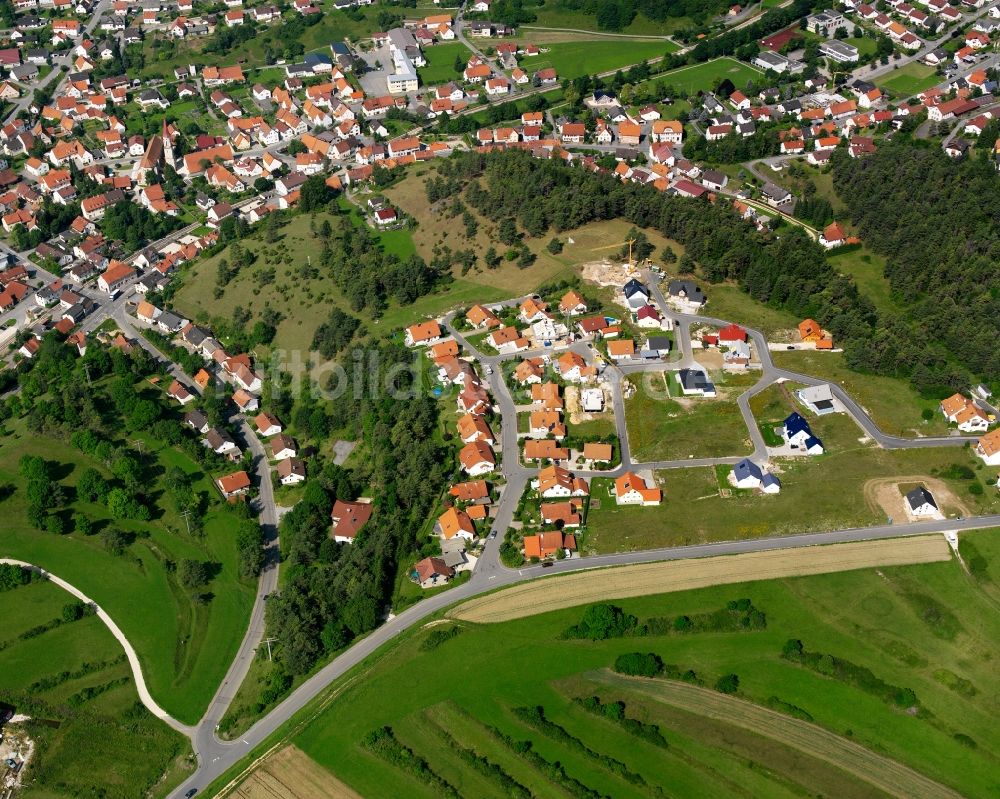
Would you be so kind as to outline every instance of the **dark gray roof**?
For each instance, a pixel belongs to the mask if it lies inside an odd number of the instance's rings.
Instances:
[[[705,296],[703,292],[700,288],[694,281],[686,279],[674,279],[669,282],[667,290],[669,295],[677,297],[683,296],[690,302],[696,302],[702,304],[705,302]]]
[[[926,503],[937,509],[937,505],[933,497],[923,485],[913,489],[906,494],[906,500],[911,510],[915,510]]]

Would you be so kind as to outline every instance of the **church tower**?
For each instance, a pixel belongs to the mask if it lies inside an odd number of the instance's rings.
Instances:
[[[168,129],[167,119],[163,119],[162,134],[161,132],[163,157],[165,165],[169,165],[172,169],[176,169],[176,165],[172,142],[172,138]]]

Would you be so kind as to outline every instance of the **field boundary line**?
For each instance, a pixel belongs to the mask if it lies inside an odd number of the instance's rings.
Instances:
[[[874,567],[937,562],[951,559],[950,549],[943,535],[932,534],[900,538],[777,549],[745,553],[596,568],[523,583],[465,602],[447,613],[451,618],[478,623],[497,623],[597,601],[680,591],[718,585],[847,571]]]
[[[617,674],[603,669],[593,673],[595,679],[606,684],[626,686],[654,700],[694,714],[743,728],[824,761],[889,794],[904,799],[918,796],[927,799],[960,799],[962,795],[902,763],[845,738],[817,724],[782,714],[741,698],[726,695],[703,687],[665,679],[633,677]]]

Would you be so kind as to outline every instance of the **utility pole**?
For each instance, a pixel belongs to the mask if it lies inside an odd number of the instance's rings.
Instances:
[[[268,654],[268,658],[270,662],[272,660],[272,656],[271,643],[278,639],[271,637],[264,639],[263,643],[267,644]]]
[[[635,241],[634,237],[625,241],[628,245],[629,249],[628,260],[628,264],[630,268],[633,266],[632,248]]]
[[[192,512],[193,511],[187,510],[180,513],[179,515],[183,517],[186,523],[187,531],[189,537],[191,533],[190,526],[190,522],[189,518]]]

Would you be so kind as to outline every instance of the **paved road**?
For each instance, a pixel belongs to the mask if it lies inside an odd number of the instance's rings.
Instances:
[[[97,603],[70,583],[36,565],[10,558],[0,558],[0,563],[17,565],[37,572],[48,580],[71,594],[84,603],[93,607],[98,617],[108,628],[124,649],[130,666],[140,700],[149,711],[176,730],[186,735],[190,735],[194,729],[175,720],[155,702],[146,685],[138,656],[128,639],[114,621]]]
[[[198,749],[200,760],[198,772],[176,789],[172,795],[178,799],[190,788],[203,788],[237,764],[333,682],[404,631],[451,604],[506,586],[545,576],[593,568],[668,560],[674,560],[900,537],[945,531],[978,529],[1000,525],[1000,515],[955,521],[932,521],[772,538],[717,543],[558,561],[551,567],[532,566],[518,570],[476,571],[470,581],[446,592],[428,597],[387,622],[332,661],[303,684],[241,737],[233,742],[222,742],[212,738],[206,740],[207,748]],[[487,542],[489,548],[496,542]]]
[[[216,729],[248,672],[265,632],[266,597],[277,589],[279,570],[279,551],[277,507],[274,499],[271,471],[266,450],[243,416],[235,414],[229,420],[243,446],[254,454],[254,469],[259,489],[255,505],[258,511],[264,545],[264,563],[245,635],[223,680],[197,726],[185,731],[195,742],[196,752],[200,749],[198,739],[207,736],[214,737]],[[113,318],[126,336],[134,339],[175,377],[197,393],[202,393],[201,387],[185,374],[177,364],[165,358],[136,328],[143,326],[135,318],[128,316],[124,305],[115,307]]]
[[[55,81],[52,91],[53,97],[57,94],[60,87],[67,79],[72,67],[75,56],[75,47],[55,56],[52,60],[53,70],[39,82],[26,84],[24,95],[13,102],[11,110],[3,122],[9,122],[16,118],[19,113],[29,108],[33,100],[33,94],[35,90],[46,88],[49,84]],[[111,0],[102,0],[92,9],[90,18],[83,27],[81,37],[76,41],[81,41],[90,37],[100,21],[111,8],[113,4]],[[65,71],[60,67],[67,67]]]

